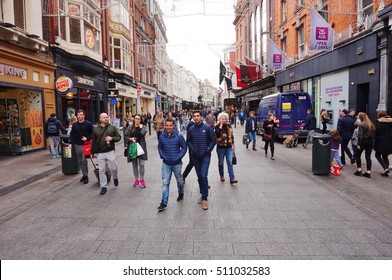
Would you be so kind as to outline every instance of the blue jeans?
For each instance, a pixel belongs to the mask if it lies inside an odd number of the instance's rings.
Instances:
[[[256,131],[250,131],[249,133],[248,131],[249,143],[253,141],[253,145],[256,145]]]
[[[202,200],[207,200],[208,196],[208,171],[211,159],[210,155],[201,159],[197,159],[193,157],[193,159],[195,170],[197,174],[200,191],[200,192],[202,196]]]
[[[169,188],[172,174],[173,172],[177,182],[178,192],[180,194],[184,194],[184,185],[181,174],[182,168],[182,163],[176,164],[178,165],[173,165],[171,166],[164,163],[162,163],[162,179],[163,183],[162,190],[162,203],[166,205],[168,204],[169,192]]]
[[[226,161],[228,169],[229,176],[230,180],[234,180],[235,178],[232,162],[233,156],[233,151],[232,147],[226,148],[218,147],[216,148],[218,159],[218,167],[220,176],[224,176],[224,157],[226,157]]]

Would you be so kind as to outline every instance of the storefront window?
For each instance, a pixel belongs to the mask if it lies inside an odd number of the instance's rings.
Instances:
[[[1,91],[0,108],[0,153],[19,153],[23,151],[35,149],[44,147],[44,143],[45,141],[43,124],[44,122],[42,110],[42,93],[39,91],[24,89],[9,88]]]

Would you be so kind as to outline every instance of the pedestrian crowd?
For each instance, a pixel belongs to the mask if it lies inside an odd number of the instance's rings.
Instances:
[[[196,173],[200,194],[198,202],[204,210],[208,210],[208,199],[209,191],[208,174],[212,153],[215,147],[218,161],[218,169],[220,180],[225,183],[224,166],[226,162],[229,181],[231,185],[238,183],[234,170],[236,162],[235,151],[236,147],[232,125],[232,112],[183,111],[176,113],[169,112],[165,114],[160,109],[153,117],[150,113],[144,114],[137,114],[126,119],[122,137],[116,127],[109,123],[108,115],[104,112],[100,116],[100,124],[95,127],[85,119],[86,115],[85,111],[79,110],[69,127],[70,143],[69,147],[74,149],[82,174],[81,182],[85,184],[89,183],[87,159],[91,156],[86,155],[85,148],[90,143],[92,155],[96,157],[98,164],[98,176],[101,188],[100,195],[106,194],[108,182],[107,172],[110,171],[114,186],[119,187],[118,172],[115,154],[115,144],[124,138],[124,155],[132,166],[134,178],[133,187],[147,188],[145,177],[145,163],[148,159],[148,150],[145,136],[151,133],[151,129],[155,130],[158,143],[158,152],[162,162],[161,170],[162,182],[162,198],[157,210],[162,211],[167,208],[169,197],[169,188],[172,175],[176,178],[178,193],[177,201],[183,201],[185,180],[194,167]],[[381,176],[389,176],[390,168],[388,157],[392,152],[392,118],[384,111],[378,112],[376,124],[372,123],[366,113],[361,112],[356,115],[355,110],[342,109],[336,127],[328,132],[331,137],[331,163],[336,162],[341,170],[346,164],[346,155],[351,164],[356,164],[357,168],[354,174],[362,177],[371,178],[372,163],[371,158],[372,151],[375,150],[375,156],[382,168]],[[250,111],[247,116],[242,109],[238,115],[239,123],[245,127],[243,140],[247,150],[252,143],[252,150],[256,151],[256,134],[259,127],[254,111]],[[274,143],[277,138],[277,121],[274,113],[269,113],[267,119],[262,123],[265,158],[269,150],[271,159],[275,161],[275,150]],[[309,108],[305,121],[301,128],[308,132],[304,148],[310,144],[315,132],[317,123],[313,110]],[[46,127],[51,145],[51,151],[56,151],[56,141],[55,137],[59,137],[58,132],[54,133],[53,123],[60,132],[66,130],[52,114]],[[327,125],[331,118],[323,108],[320,113],[320,121],[322,125],[322,133],[327,133]],[[183,172],[183,158],[188,153],[189,161]],[[365,153],[366,169],[362,170],[361,155]],[[182,132],[187,132],[185,138]],[[351,140],[351,149],[348,147]]]

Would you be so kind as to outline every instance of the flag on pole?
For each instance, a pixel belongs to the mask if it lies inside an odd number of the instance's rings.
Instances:
[[[248,87],[248,84],[243,82],[241,78],[241,72],[240,68],[235,66],[236,71],[236,75],[237,87],[246,88]]]
[[[270,39],[268,39],[269,41],[269,49],[270,53],[269,58],[269,67],[273,72],[286,69],[286,56],[284,52]]]
[[[310,45],[309,50],[328,51],[333,51],[333,41],[334,31],[328,23],[324,19],[315,9],[311,9],[310,24]]]
[[[245,61],[248,67],[249,75],[250,73],[250,78],[251,82],[262,79],[261,78],[261,70],[260,65],[252,61],[252,60],[245,56]]]
[[[226,77],[225,78],[224,76],[227,87],[228,92],[229,91],[232,90],[232,80],[230,78]]]
[[[223,65],[222,61],[220,61],[220,65],[219,80],[219,84],[221,84],[226,74],[226,68],[224,64]]]

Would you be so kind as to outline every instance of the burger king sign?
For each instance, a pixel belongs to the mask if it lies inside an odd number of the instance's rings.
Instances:
[[[69,92],[72,88],[73,84],[72,80],[69,77],[65,76],[61,76],[63,77],[59,77],[56,81],[55,87],[58,93],[59,92],[61,94],[65,94]]]

